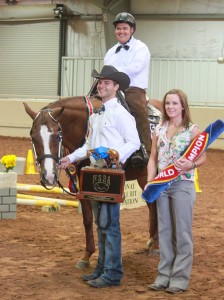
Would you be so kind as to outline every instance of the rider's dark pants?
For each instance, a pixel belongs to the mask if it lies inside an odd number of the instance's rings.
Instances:
[[[137,129],[139,133],[141,142],[145,145],[145,146],[148,153],[149,155],[151,151],[151,136],[149,122],[148,118],[147,105],[146,94],[145,90],[140,88],[134,87],[129,87],[125,92],[125,99],[129,106],[130,110],[130,111],[135,118],[137,126]]]

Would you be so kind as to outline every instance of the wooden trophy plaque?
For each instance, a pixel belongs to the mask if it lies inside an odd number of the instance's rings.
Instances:
[[[83,167],[80,171],[80,190],[77,196],[79,200],[87,199],[85,200],[93,200],[109,202],[116,203],[120,203],[124,201],[124,194],[125,174],[124,170],[113,169],[101,168],[87,167]]]

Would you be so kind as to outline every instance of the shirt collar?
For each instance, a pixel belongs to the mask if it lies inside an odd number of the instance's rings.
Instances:
[[[113,98],[109,100],[104,103],[105,109],[106,110],[110,108],[116,104],[117,102],[118,104],[116,96],[115,98]]]

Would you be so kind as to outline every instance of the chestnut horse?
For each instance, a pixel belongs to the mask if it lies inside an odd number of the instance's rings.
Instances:
[[[70,153],[81,146],[84,142],[88,124],[88,119],[90,114],[90,110],[96,111],[102,104],[100,100],[93,97],[87,98],[76,96],[78,97],[65,98],[51,103],[42,109],[37,113],[30,108],[27,103],[24,103],[26,113],[32,118],[33,122],[30,134],[31,136],[36,161],[39,166],[40,178],[41,183],[48,186],[53,186],[57,183],[59,171],[57,167],[59,159],[62,155],[61,150],[61,145],[68,149]],[[93,217],[91,203],[89,200],[82,200],[81,205],[86,238],[86,247],[84,255],[76,265],[79,268],[84,268],[89,266],[89,261],[91,256],[95,251],[95,246],[93,232]],[[155,203],[151,204],[147,204],[149,209],[149,232],[150,238],[148,245],[153,249],[158,248],[157,227],[157,220]],[[132,180],[137,179],[139,186],[143,189],[146,183],[147,169],[134,169],[128,165],[125,171],[126,180]],[[160,106],[160,101],[152,100],[154,105]]]

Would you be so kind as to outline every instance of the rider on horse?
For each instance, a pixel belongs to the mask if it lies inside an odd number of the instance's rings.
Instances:
[[[118,42],[111,48],[107,52],[104,59],[104,64],[113,66],[119,70],[127,74],[130,78],[130,86],[124,91],[125,99],[128,104],[131,113],[135,118],[141,142],[141,146],[139,150],[133,154],[131,159],[132,165],[137,167],[142,166],[146,166],[148,161],[148,156],[151,150],[151,137],[148,119],[147,109],[146,90],[148,86],[150,55],[148,47],[142,41],[135,39],[133,35],[136,29],[136,24],[135,19],[130,13],[122,12],[115,17],[113,24],[115,28],[115,36]]]

